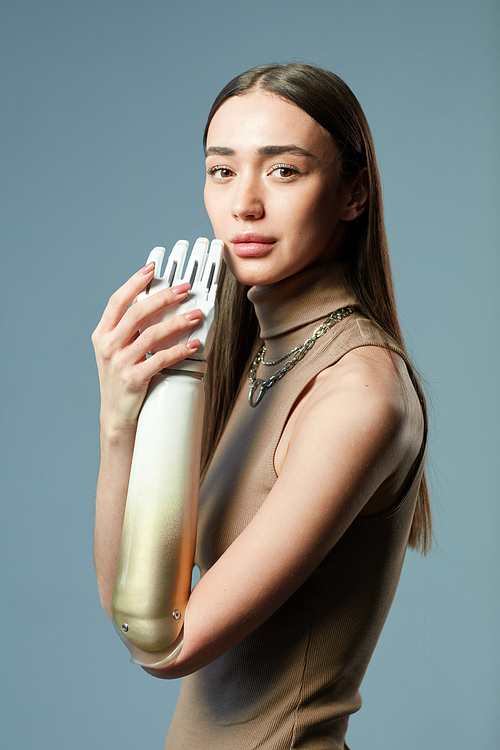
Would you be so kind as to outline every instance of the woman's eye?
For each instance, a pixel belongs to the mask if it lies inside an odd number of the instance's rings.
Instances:
[[[226,179],[232,176],[233,172],[229,168],[221,166],[216,166],[207,170],[209,175],[221,179]]]
[[[271,171],[271,173],[276,175],[280,178],[287,179],[295,176],[300,171],[294,167],[289,166],[285,165],[276,165]]]

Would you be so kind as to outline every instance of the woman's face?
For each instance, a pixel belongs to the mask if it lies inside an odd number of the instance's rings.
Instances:
[[[208,130],[206,167],[205,204],[216,237],[224,242],[226,262],[239,281],[246,285],[264,285],[276,282],[296,273],[316,260],[333,258],[339,251],[350,215],[349,210],[350,193],[342,187],[339,177],[339,152],[329,133],[299,107],[269,92],[256,90],[227,100],[215,114]]]

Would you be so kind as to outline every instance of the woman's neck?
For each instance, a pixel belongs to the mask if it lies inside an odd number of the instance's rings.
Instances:
[[[253,287],[248,291],[248,299],[253,303],[260,327],[260,337],[265,340],[277,337],[325,317],[334,310],[349,305],[356,305],[356,298],[347,282],[347,264],[339,262],[324,264],[315,264],[308,266],[296,274],[272,285]]]

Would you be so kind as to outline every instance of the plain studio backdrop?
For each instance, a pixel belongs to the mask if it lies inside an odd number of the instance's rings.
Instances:
[[[180,683],[155,680],[133,665],[99,605],[92,556],[93,499],[98,467],[98,386],[90,336],[111,293],[144,263],[151,247],[212,234],[202,201],[204,174],[201,134],[212,99],[231,77],[257,64],[301,60],[314,62],[339,74],[353,88],[370,122],[379,159],[398,303],[408,345],[428,385],[431,401],[430,472],[434,498],[436,545],[427,560],[409,552],[395,602],[365,680],[362,711],[352,717],[347,739],[353,750],[432,750],[500,747],[499,549],[498,446],[499,169],[499,7],[496,0],[380,0],[278,0],[187,0],[183,3],[164,0],[2,0],[0,8],[2,179],[1,222],[3,459],[1,636],[3,652],[1,746],[7,750],[162,749]]]

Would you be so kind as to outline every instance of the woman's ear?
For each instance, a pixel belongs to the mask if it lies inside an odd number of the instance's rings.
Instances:
[[[365,166],[358,174],[347,189],[347,194],[341,218],[346,221],[351,221],[359,217],[365,209],[369,197],[368,182],[368,170]]]

